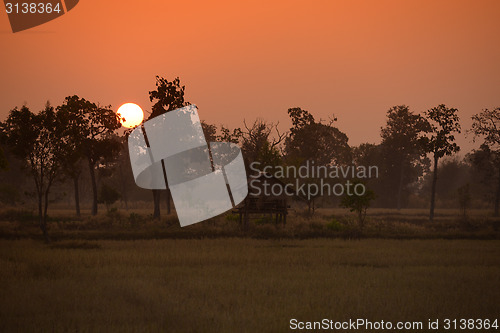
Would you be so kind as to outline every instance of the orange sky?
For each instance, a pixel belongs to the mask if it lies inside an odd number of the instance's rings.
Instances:
[[[9,110],[26,102],[33,110],[41,109],[47,99],[58,106],[65,96],[73,94],[117,108],[123,102],[136,102],[147,110],[150,106],[147,92],[154,88],[154,76],[158,74],[169,79],[179,76],[186,87],[187,100],[198,105],[201,118],[213,123],[241,127],[243,118],[250,122],[257,117],[280,122],[283,131],[289,127],[287,108],[298,106],[307,109],[317,118],[327,119],[333,112],[338,118],[338,127],[348,134],[351,144],[380,141],[379,135],[388,107],[405,103],[418,113],[441,103],[458,108],[464,129],[470,128],[470,116],[484,109],[500,105],[500,1],[248,1],[114,1],[82,0],[73,10],[59,18],[36,28],[12,34],[6,13],[0,18],[1,78],[0,120],[4,120]],[[468,150],[470,138],[460,137],[459,142]]]

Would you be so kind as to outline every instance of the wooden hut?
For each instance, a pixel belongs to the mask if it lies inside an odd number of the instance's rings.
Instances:
[[[261,173],[257,176],[248,178],[248,195],[242,203],[237,207],[235,212],[239,214],[239,222],[246,227],[251,217],[259,218],[263,216],[268,216],[275,219],[275,224],[281,223],[286,224],[287,210],[288,206],[287,201],[287,196],[285,192],[285,186],[287,185],[277,178],[270,174],[265,173]]]

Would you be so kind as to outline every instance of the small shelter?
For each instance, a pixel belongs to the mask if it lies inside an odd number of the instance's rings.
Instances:
[[[252,215],[257,217],[268,216],[275,219],[275,224],[281,223],[286,224],[287,210],[288,206],[287,201],[287,195],[285,192],[285,188],[286,184],[279,179],[268,173],[261,172],[258,176],[251,176],[248,180],[248,195],[238,207],[237,207],[235,212],[239,214],[239,220],[240,224],[244,223],[244,227],[248,225],[248,222]]]

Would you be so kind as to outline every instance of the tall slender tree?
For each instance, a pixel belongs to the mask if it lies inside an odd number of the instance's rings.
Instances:
[[[71,179],[73,183],[75,207],[76,214],[79,218],[81,214],[80,205],[80,198],[79,183],[84,164],[84,153],[79,130],[76,126],[69,126],[71,123],[70,118],[74,115],[66,109],[59,107],[58,111],[59,118],[63,127],[63,134],[61,138],[61,143],[63,144],[63,148],[61,156],[61,168],[64,175]]]
[[[459,122],[458,109],[446,107],[443,103],[438,106],[428,110],[427,110],[425,114],[430,123],[431,129],[430,136],[427,143],[428,150],[433,156],[433,174],[431,191],[430,212],[429,219],[433,222],[434,216],[435,205],[436,187],[438,176],[438,163],[439,159],[446,155],[451,155],[459,151],[460,147],[455,142],[455,134],[460,133],[461,128]]]
[[[154,103],[151,114],[148,118],[148,120],[165,113],[190,104],[184,100],[185,86],[181,85],[179,77],[177,77],[171,81],[159,76],[156,76],[156,89],[149,92],[150,101]],[[160,217],[160,190],[153,190],[154,208],[153,217],[159,219]],[[171,203],[171,194],[167,183],[167,214],[170,214],[171,210],[170,201]]]

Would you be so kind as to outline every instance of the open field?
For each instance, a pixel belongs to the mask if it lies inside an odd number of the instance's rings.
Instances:
[[[350,241],[338,239],[270,240],[224,238],[225,239],[183,240],[90,241],[68,240],[46,244],[32,240],[0,240],[0,332],[27,331],[76,331],[80,332],[97,331],[228,332],[287,332],[290,318],[311,321],[326,318],[337,320],[364,318],[374,321],[424,321],[439,318],[500,318],[500,240],[395,240],[369,239]]]

